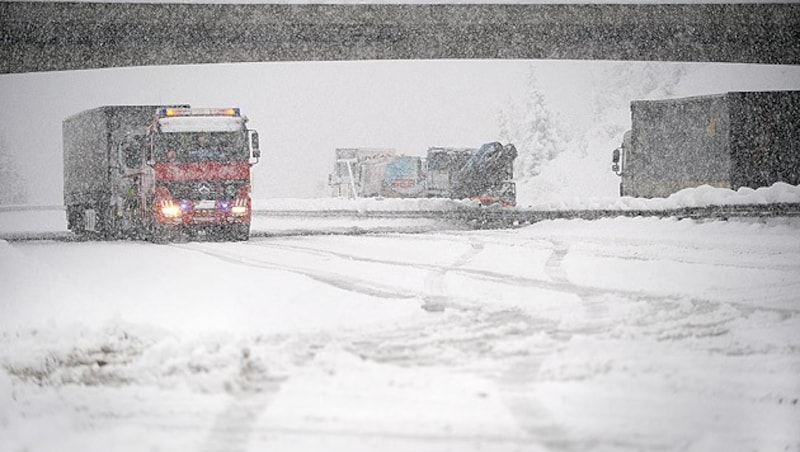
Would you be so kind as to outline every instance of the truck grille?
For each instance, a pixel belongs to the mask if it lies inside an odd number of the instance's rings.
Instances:
[[[202,200],[215,200],[230,199],[234,198],[242,186],[247,184],[247,180],[228,180],[224,181],[214,180],[208,181],[186,181],[160,182],[156,185],[166,188],[174,198],[179,199]]]

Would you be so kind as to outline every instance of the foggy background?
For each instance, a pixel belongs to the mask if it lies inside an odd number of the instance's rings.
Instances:
[[[630,124],[629,102],[634,99],[676,97],[738,90],[800,89],[800,66],[687,63],[493,60],[379,61],[260,63],[122,68],[42,73],[0,75],[0,187],[7,196],[0,203],[62,204],[62,162],[61,121],[68,116],[100,105],[186,103],[196,107],[237,106],[250,118],[249,126],[261,133],[263,157],[254,168],[254,199],[328,197],[327,175],[332,170],[335,147],[369,147],[392,148],[409,155],[423,155],[430,146],[477,146],[490,141],[513,141],[520,150],[518,182],[523,189],[559,154],[574,154],[587,161],[589,176],[567,181],[576,193],[615,195],[617,179],[610,170],[610,152]]]

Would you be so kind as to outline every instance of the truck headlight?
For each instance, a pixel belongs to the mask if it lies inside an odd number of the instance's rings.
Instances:
[[[169,204],[162,205],[161,210],[162,215],[169,218],[175,218],[181,216],[181,208],[177,205],[171,203]]]

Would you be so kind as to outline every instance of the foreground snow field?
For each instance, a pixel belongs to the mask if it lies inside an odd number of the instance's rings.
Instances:
[[[272,237],[241,243],[184,243],[164,246],[137,242],[82,243],[0,242],[0,451],[254,451],[361,450],[365,451],[644,450],[800,450],[800,221],[775,219],[770,222],[712,222],[619,218],[594,221],[553,221],[509,231],[453,231],[355,236]]]

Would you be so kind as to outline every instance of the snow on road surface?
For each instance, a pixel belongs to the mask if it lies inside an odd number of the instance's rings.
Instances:
[[[186,243],[159,246],[143,242],[72,243],[0,241],[0,450],[5,451],[304,451],[311,450],[382,451],[800,450],[800,222],[793,220],[711,222],[621,218],[592,221],[547,221],[523,229],[500,231],[438,231],[415,234],[259,238],[245,243]]]

